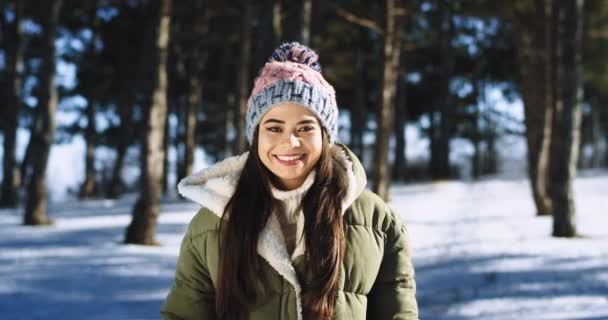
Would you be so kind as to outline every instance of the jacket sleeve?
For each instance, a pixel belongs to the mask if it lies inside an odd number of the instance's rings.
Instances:
[[[215,312],[215,292],[204,256],[204,252],[196,249],[204,249],[206,239],[208,234],[200,234],[193,238],[189,229],[182,241],[173,285],[161,309],[162,318],[168,320],[177,320],[198,319],[207,320],[216,319]]]
[[[414,320],[418,319],[418,310],[416,298],[416,288],[413,265],[411,261],[411,253],[408,234],[405,225],[402,224],[398,216],[391,212],[393,219],[386,233],[384,253],[378,275],[372,288],[368,296],[368,309],[367,313],[368,319],[381,320]]]

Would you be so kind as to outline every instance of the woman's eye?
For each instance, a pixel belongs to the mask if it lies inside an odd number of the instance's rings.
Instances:
[[[314,127],[312,126],[307,126],[300,128],[299,131],[303,131],[305,132],[314,130]]]
[[[268,131],[273,132],[281,132],[281,131],[279,127],[269,127],[265,129]]]

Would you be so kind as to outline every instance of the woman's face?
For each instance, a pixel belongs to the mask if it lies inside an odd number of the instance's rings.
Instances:
[[[301,185],[319,160],[322,149],[322,128],[316,116],[305,107],[289,103],[285,103],[272,108],[264,115],[259,124],[258,143],[258,155],[262,162],[278,179],[281,184],[277,188],[288,190],[295,189]]]

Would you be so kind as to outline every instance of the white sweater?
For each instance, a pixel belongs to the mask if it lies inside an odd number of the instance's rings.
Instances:
[[[286,247],[292,261],[297,257],[304,253],[303,245],[304,237],[303,233],[304,223],[304,215],[301,206],[302,201],[307,192],[313,184],[315,177],[315,172],[313,169],[307,177],[301,186],[293,190],[285,191],[272,187],[272,193],[275,199],[279,200],[281,207],[272,214],[276,214],[280,223]]]

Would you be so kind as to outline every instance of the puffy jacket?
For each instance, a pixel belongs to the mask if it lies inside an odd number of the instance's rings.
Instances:
[[[347,195],[342,205],[344,221],[346,225],[346,250],[339,276],[339,288],[333,319],[346,319],[403,320],[418,319],[414,273],[410,255],[410,246],[406,227],[386,203],[373,193],[365,189],[366,179],[364,169],[356,157],[342,145],[335,145],[332,150],[334,159],[347,169],[349,180]],[[174,283],[160,311],[164,319],[215,319],[214,289],[218,278],[218,227],[224,207],[234,191],[234,187],[245,162],[247,153],[239,156],[228,158],[210,167],[183,179],[178,186],[179,193],[203,206],[193,218],[183,239],[177,265]],[[300,285],[297,274],[298,270],[303,270],[303,255],[291,260],[286,248],[278,219],[273,214],[260,235],[257,247],[258,254],[262,257],[267,283],[263,293],[260,285],[260,298],[249,314],[250,320],[302,320],[301,309]]]

